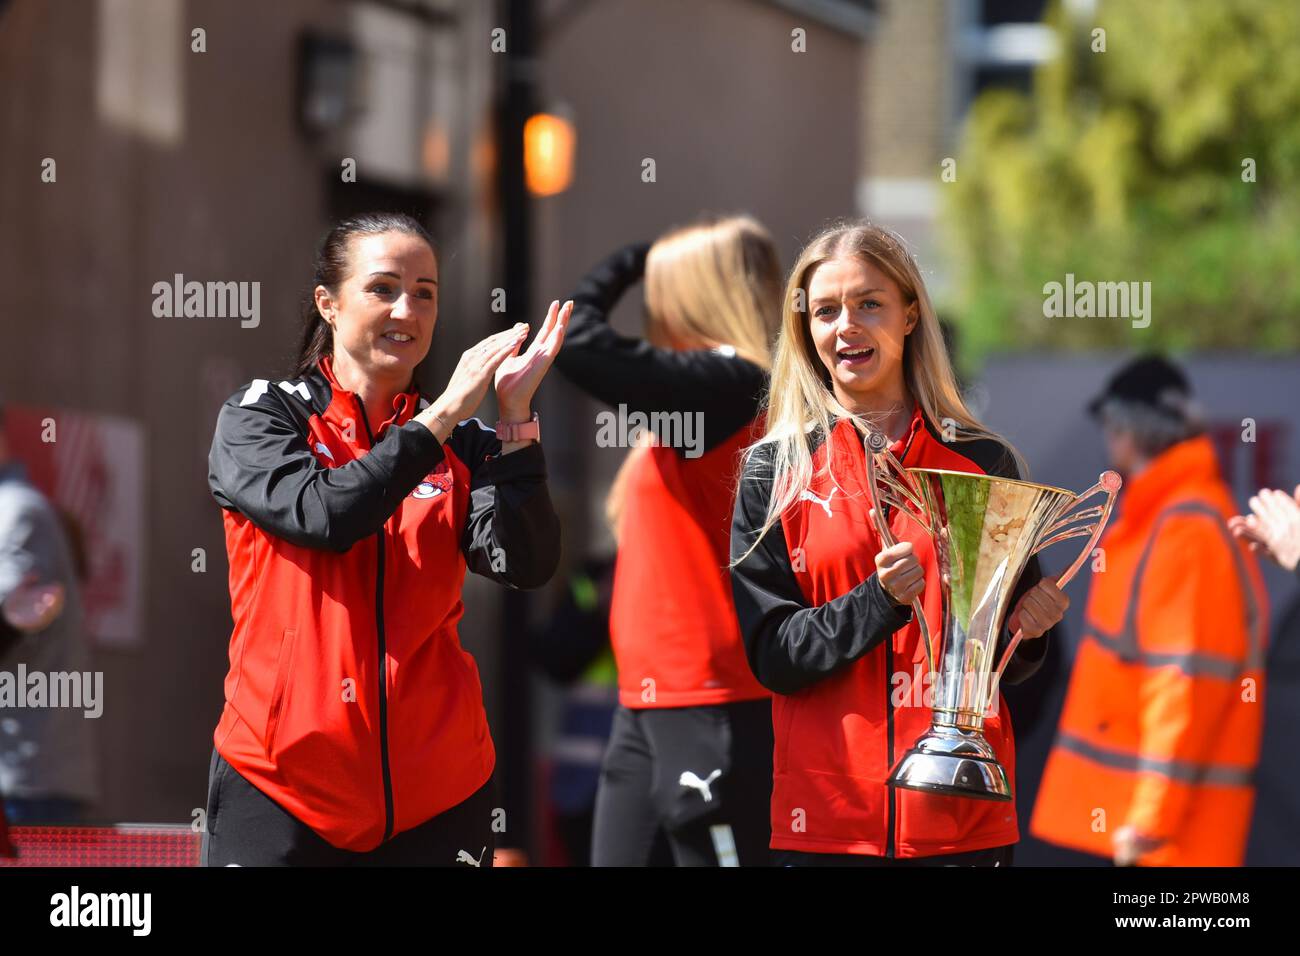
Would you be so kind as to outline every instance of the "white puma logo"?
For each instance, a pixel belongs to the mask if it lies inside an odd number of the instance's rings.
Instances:
[[[705,802],[711,802],[712,798],[710,784],[721,775],[721,769],[715,769],[706,779],[702,780],[692,771],[684,771],[679,778],[679,785],[699,790]]]
[[[305,382],[300,381],[292,384],[286,381],[281,381],[278,386],[287,393],[298,395],[304,402],[310,402],[311,397]]]
[[[258,401],[267,391],[269,383],[267,379],[254,379],[251,383],[249,388],[245,393],[240,402],[241,407],[249,405]]]
[[[825,512],[828,518],[832,517],[830,502],[833,497],[835,488],[832,488],[829,494],[823,499],[817,496],[810,491],[806,489],[801,492],[799,500],[813,502],[820,506]]]
[[[486,847],[484,846],[477,860],[465,850],[458,851],[455,863],[463,863],[477,867],[481,867],[481,861],[486,851]]]

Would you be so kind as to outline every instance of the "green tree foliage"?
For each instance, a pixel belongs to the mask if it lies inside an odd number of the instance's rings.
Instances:
[[[959,277],[948,311],[961,320],[964,344],[975,355],[1006,348],[1132,348],[1293,350],[1300,346],[1300,2],[1288,0],[1105,0],[1084,20],[1057,3],[1046,18],[1058,37],[1059,55],[1036,71],[1032,96],[998,89],[974,102],[962,135],[956,182],[945,185],[944,223]],[[1064,281],[1068,272],[1078,280],[1151,282],[1151,326],[1140,330],[1121,318],[1044,317],[1044,284]],[[1095,52],[1095,28],[1105,29],[1105,52]],[[1243,181],[1243,162],[1253,159],[1255,182]]]

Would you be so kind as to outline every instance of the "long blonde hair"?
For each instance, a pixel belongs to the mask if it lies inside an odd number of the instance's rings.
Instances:
[[[656,240],[647,254],[645,269],[646,339],[658,347],[679,350],[708,349],[730,345],[739,356],[768,371],[772,364],[772,342],[780,323],[781,270],[777,250],[767,230],[750,215],[708,217],[669,231]],[[632,448],[616,476],[606,501],[606,517],[617,539],[628,469],[635,458],[645,453],[644,447]]]
[[[1025,462],[1010,444],[986,428],[966,405],[949,358],[939,322],[917,264],[898,234],[868,222],[841,222],[829,226],[812,239],[800,253],[788,279],[766,408],[765,436],[746,450],[746,460],[764,445],[772,445],[772,490],[763,526],[748,550],[732,564],[742,561],[814,478],[812,459],[818,441],[830,439],[833,417],[851,420],[860,432],[881,427],[883,417],[851,412],[834,397],[829,372],[818,355],[808,326],[808,287],[815,268],[834,258],[860,257],[871,262],[896,282],[905,305],[917,304],[920,320],[904,342],[903,369],[905,387],[929,423],[951,425],[955,440],[993,439],[1006,446],[1023,475]],[[835,480],[830,464],[833,456],[827,454],[821,470]]]
[[[647,312],[647,337],[655,346],[685,350],[730,345],[741,356],[767,370],[771,365],[771,344],[780,324],[781,273],[778,254],[768,231],[756,220],[747,214],[707,219],[671,230],[655,241],[647,255],[645,269],[645,296]]]

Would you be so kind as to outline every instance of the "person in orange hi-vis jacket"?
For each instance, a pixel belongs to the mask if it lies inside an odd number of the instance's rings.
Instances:
[[[1254,798],[1253,775],[1259,753],[1263,720],[1263,665],[1268,622],[1266,596],[1255,557],[1230,532],[1227,521],[1238,512],[1202,425],[1185,374],[1163,359],[1147,356],[1122,368],[1088,409],[1102,424],[1112,464],[1126,476],[1118,515],[1099,542],[1081,642],[1055,742],[1047,763],[1031,822],[1031,833],[1045,841],[1113,861],[1116,865],[1235,866],[1243,863]]]

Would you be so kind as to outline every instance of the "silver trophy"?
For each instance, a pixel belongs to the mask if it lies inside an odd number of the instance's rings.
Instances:
[[[868,487],[875,510],[876,529],[885,548],[897,543],[888,526],[889,508],[899,508],[925,530],[934,544],[941,584],[942,622],[937,645],[918,597],[911,605],[919,626],[934,703],[932,726],[902,758],[889,777],[890,785],[940,794],[994,800],[1011,800],[1012,790],[1008,775],[981,730],[998,698],[999,680],[1024,635],[1018,630],[994,667],[994,658],[1013,589],[1031,556],[1060,541],[1087,536],[1087,545],[1056,583],[1064,588],[1089,557],[1109,518],[1122,481],[1114,470],[1101,473],[1098,483],[1079,495],[1060,488],[1024,481],[929,468],[904,468],[890,451],[884,434],[872,430],[866,438]],[[1074,511],[1083,501],[1101,492],[1107,496],[1102,504]]]

